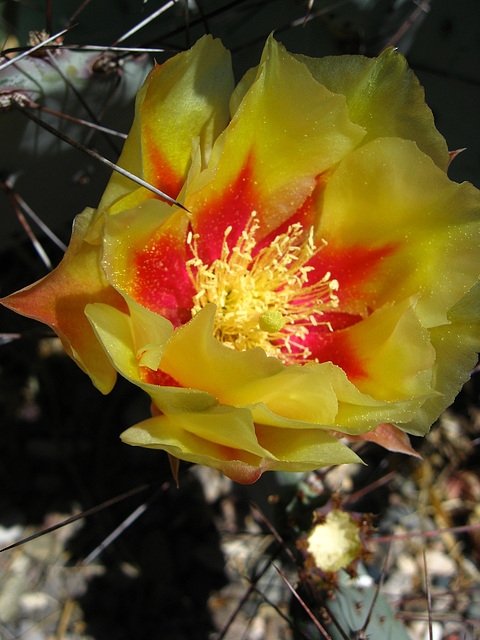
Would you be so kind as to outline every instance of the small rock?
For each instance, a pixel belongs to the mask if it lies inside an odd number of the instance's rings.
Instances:
[[[456,562],[449,556],[446,553],[439,550],[431,549],[425,550],[425,560],[427,569],[429,576],[445,576],[452,577],[456,575],[457,571]]]
[[[26,592],[19,599],[19,606],[23,614],[28,615],[53,607],[54,609],[58,608],[58,604],[52,597],[45,593],[41,592]]]

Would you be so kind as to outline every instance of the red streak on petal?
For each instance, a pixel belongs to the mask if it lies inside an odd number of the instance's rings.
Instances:
[[[154,371],[148,368],[149,367],[140,366],[140,371],[141,377],[143,382],[154,385],[158,386],[179,387],[183,386],[174,378],[168,374],[161,370]]]
[[[162,315],[172,322],[175,327],[185,323],[191,319],[192,300],[195,290],[188,275],[185,265],[186,258],[185,245],[179,238],[166,233],[157,233],[147,247],[142,248],[141,252],[132,251],[133,275],[131,283],[132,290],[131,295],[138,302],[150,310]]]
[[[351,380],[362,378],[368,375],[363,366],[362,362],[349,341],[348,332],[341,331],[361,321],[361,316],[344,313],[332,313],[324,313],[320,322],[329,322],[332,327],[333,331],[325,324],[320,324],[315,327],[309,327],[309,333],[304,340],[298,339],[298,347],[291,343],[291,353],[301,355],[303,347],[308,347],[312,354],[308,359],[320,362],[331,362],[343,369]],[[290,352],[282,346],[283,353],[288,356]]]
[[[250,219],[252,211],[256,211],[261,220],[261,214],[259,210],[260,198],[256,187],[252,168],[253,162],[251,153],[238,176],[222,193],[201,202],[196,203],[191,209],[194,213],[194,220],[192,224],[195,233],[199,234],[197,245],[199,256],[205,264],[211,264],[220,257],[225,231],[230,225],[233,229],[228,237],[228,243],[230,247],[234,246]],[[187,201],[187,207],[192,207]]]
[[[339,282],[339,290],[337,294],[340,301],[340,308],[358,308],[365,305],[371,309],[375,307],[375,295],[377,287],[376,273],[381,276],[382,262],[396,251],[397,245],[391,244],[380,247],[351,246],[349,247],[335,246],[334,242],[330,240],[312,259],[308,264],[315,267],[309,278],[309,284],[314,284],[316,280],[322,278],[327,271],[331,272],[331,277]]]
[[[341,368],[346,374],[350,381],[354,381],[368,377],[368,373],[364,366],[363,361],[358,355],[347,331],[338,330],[331,331],[326,327],[320,327],[314,329],[310,329],[308,338],[306,338],[305,343],[312,352],[311,360],[316,358],[319,362],[331,362]],[[362,318],[354,316],[350,316],[352,325]],[[346,317],[342,319],[346,322]],[[346,316],[347,314],[338,314]]]
[[[178,195],[183,185],[184,180],[184,176],[175,171],[162,152],[158,147],[152,132],[148,127],[144,126],[142,133],[142,145],[145,180],[158,189],[175,199]]]
[[[331,329],[325,324],[309,328],[309,334],[300,344],[308,347],[313,354],[309,358],[324,362],[330,361],[344,370],[350,380],[354,381],[364,378],[369,375],[363,359],[358,354],[350,338],[349,327],[362,320],[360,313],[371,313],[376,307],[377,286],[376,274],[381,275],[382,261],[396,251],[396,245],[388,245],[373,248],[356,246],[343,248],[330,243],[318,252],[308,264],[316,268],[309,275],[309,281],[304,287],[310,286],[323,277],[327,271],[331,271],[331,278],[339,281],[338,297],[340,301],[338,311],[327,312],[319,319],[323,323],[330,323]]]

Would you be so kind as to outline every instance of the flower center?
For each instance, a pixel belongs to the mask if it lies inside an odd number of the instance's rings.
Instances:
[[[256,244],[255,233],[261,227],[254,210],[246,227],[232,248],[227,244],[232,227],[225,229],[220,257],[210,265],[205,264],[198,255],[197,240],[199,235],[188,232],[187,243],[193,252],[193,258],[186,263],[189,276],[197,292],[193,298],[192,317],[208,303],[213,302],[217,305],[214,332],[216,338],[230,348],[240,351],[260,346],[269,355],[275,356],[286,362],[304,361],[312,354],[305,341],[312,327],[328,323],[321,320],[323,312],[338,307],[338,299],[334,292],[338,290],[338,281],[331,279],[330,271],[309,286],[309,276],[315,267],[306,265],[320,249],[313,242],[313,226],[306,234],[300,223],[292,224],[285,233],[277,235],[273,242],[254,254]]]

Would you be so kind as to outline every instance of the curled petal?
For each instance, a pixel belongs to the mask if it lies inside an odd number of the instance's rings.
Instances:
[[[215,396],[221,404],[239,406],[251,406],[256,421],[291,428],[305,428],[308,423],[327,429],[334,425],[347,433],[360,433],[369,430],[393,414],[399,422],[409,419],[423,401],[425,397],[400,399],[397,404],[375,398],[359,391],[340,368],[330,363],[312,364],[305,366],[285,366],[277,358],[269,357],[259,348],[238,352],[219,343],[213,336],[213,325],[215,314],[215,304],[206,306],[188,323],[175,331],[163,350],[159,368],[181,387],[203,390]],[[281,422],[280,418],[292,419],[296,424]]]
[[[160,448],[181,459],[214,467],[238,483],[249,484],[256,481],[265,470],[283,470],[307,471],[331,464],[358,462],[358,456],[329,434],[312,429],[305,429],[295,434],[295,439],[287,430],[265,425],[254,425],[250,412],[245,409],[218,405],[203,412],[162,415],[154,417],[126,430],[122,435],[122,440],[128,444],[152,448]]]
[[[218,469],[235,481],[244,484],[250,484],[256,481],[268,467],[265,458],[266,452],[257,444],[252,420],[246,410],[217,406],[202,413],[188,413],[161,415],[155,416],[128,429],[121,435],[123,441],[131,445],[152,448],[161,448],[171,455],[190,462],[206,465]],[[215,437],[218,433],[223,434],[222,441],[228,443],[228,434],[232,435],[235,441],[240,441],[241,445],[239,449],[217,442]],[[257,453],[251,453],[243,448],[249,444]],[[213,434],[214,440],[209,439],[209,434]]]
[[[264,351],[259,348],[238,352],[226,347],[213,337],[213,325],[216,309],[215,304],[210,304],[205,307],[189,322],[175,331],[164,350],[161,363],[162,370],[178,381],[182,387],[198,388],[199,382],[223,404],[229,404],[228,396],[234,386],[241,388],[254,380],[269,376],[282,370],[284,366],[278,359],[267,357]]]
[[[335,464],[343,464],[355,462],[361,462],[360,458],[350,449],[326,432],[312,428],[306,428],[292,433],[286,429],[274,427],[270,425],[259,424],[256,429],[259,441],[274,454],[277,459],[273,469],[281,471],[308,471]]]

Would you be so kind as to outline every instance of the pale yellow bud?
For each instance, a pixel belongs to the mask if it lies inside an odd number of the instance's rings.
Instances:
[[[314,527],[308,539],[308,550],[314,560],[316,566],[323,571],[328,572],[336,571],[347,566],[358,557],[363,546],[359,534],[359,526],[351,515],[343,511],[336,509],[327,514],[325,522]]]

